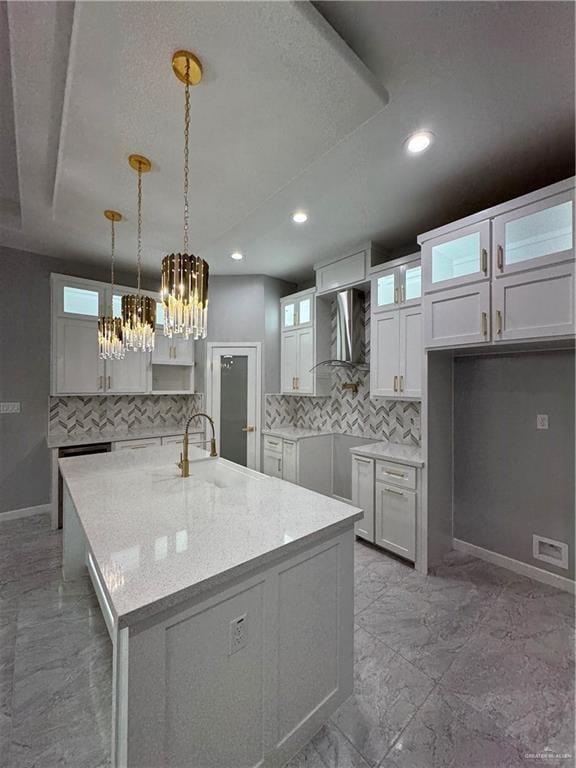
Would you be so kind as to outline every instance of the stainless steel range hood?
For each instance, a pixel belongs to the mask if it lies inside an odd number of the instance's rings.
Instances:
[[[350,289],[336,294],[335,300],[336,306],[336,338],[334,351],[335,357],[318,363],[315,367],[324,366],[339,367],[368,370],[364,360],[365,344],[365,335],[363,322],[364,304],[364,296],[362,292],[354,289]]]

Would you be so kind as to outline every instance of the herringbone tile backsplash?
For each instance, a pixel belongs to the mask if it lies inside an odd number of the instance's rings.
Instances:
[[[369,372],[351,371],[339,367],[330,371],[331,384],[329,397],[306,397],[274,395],[266,395],[265,408],[266,427],[293,426],[301,428],[324,430],[363,437],[419,446],[421,438],[420,415],[420,401],[370,400]],[[363,322],[365,337],[364,341],[365,359],[370,360],[370,297],[368,292],[365,297]],[[335,357],[336,333],[336,311],[334,305],[331,314],[331,329],[332,357]],[[342,389],[343,382],[355,382],[360,385],[357,395]]]
[[[187,416],[198,410],[202,410],[203,402],[203,394],[193,395],[130,395],[99,397],[51,397],[49,407],[49,434],[54,435],[73,435],[95,430],[104,431],[126,431],[132,429],[181,426]]]

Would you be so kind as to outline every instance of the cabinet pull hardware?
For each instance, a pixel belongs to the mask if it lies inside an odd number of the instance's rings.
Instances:
[[[404,303],[405,299],[405,289],[403,285],[401,286],[400,287],[400,303]]]
[[[103,387],[103,377],[101,374],[99,377],[99,382],[98,389],[102,389]]]
[[[296,377],[296,389],[299,390],[299,377]]]
[[[244,432],[251,433],[255,431],[255,427],[251,425],[247,425],[246,427],[242,428],[243,433]]]
[[[394,376],[394,392],[397,392],[398,390],[398,376]]]
[[[484,274],[487,274],[488,268],[488,256],[487,251],[484,247],[481,252],[481,269]]]
[[[503,249],[502,245],[498,245],[497,248],[497,264],[498,268],[502,273],[503,269]]]
[[[403,392],[404,390],[404,377],[402,374],[399,378],[399,382],[400,392]]]
[[[267,441],[269,445],[273,445],[275,446],[279,445],[279,443],[271,440],[269,440]]]
[[[502,334],[502,312],[498,309],[496,313],[497,323],[497,333],[500,337]]]
[[[107,378],[108,382],[108,389],[111,389],[111,378],[110,374]]]
[[[404,478],[406,477],[405,473],[389,469],[384,469],[384,473],[390,475],[398,477]]]
[[[394,290],[394,303],[398,303],[398,289],[397,286]]]
[[[390,493],[395,495],[404,496],[404,492],[397,490],[395,490],[391,488],[386,487],[382,489],[385,492]]]
[[[488,332],[487,323],[487,313],[482,311],[481,316],[482,334],[486,337]]]
[[[177,349],[174,345],[173,350],[173,354],[175,360],[177,357]]]
[[[278,458],[278,472],[281,472],[281,460],[282,459]]]

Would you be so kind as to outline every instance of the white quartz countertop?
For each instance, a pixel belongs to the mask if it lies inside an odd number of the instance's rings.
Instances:
[[[48,434],[47,443],[49,448],[54,448],[93,444],[160,437],[166,437],[184,434],[185,425],[177,426],[150,428],[137,428],[128,430],[110,429],[104,429],[84,430],[76,435],[59,433]],[[202,434],[204,429],[191,429],[188,434]]]
[[[181,478],[175,463],[173,446],[60,459],[59,464],[95,561],[105,584],[110,602],[119,626],[125,626],[240,576],[322,538],[331,532],[347,528],[363,516],[360,509],[281,480],[270,477],[221,459],[210,459],[204,450],[190,447],[190,478]]]
[[[393,461],[407,465],[418,467],[422,467],[424,462],[421,456],[421,449],[418,447],[388,442],[380,442],[352,447],[350,450],[352,454],[377,459],[383,459]]]
[[[333,435],[332,431],[326,431],[293,427],[288,426],[286,427],[280,427],[262,430],[262,434],[296,441],[301,439],[313,437]]]

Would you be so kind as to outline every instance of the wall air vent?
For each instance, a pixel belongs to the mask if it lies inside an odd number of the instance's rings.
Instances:
[[[537,559],[564,569],[568,569],[568,545],[545,537],[533,534],[533,557]]]

